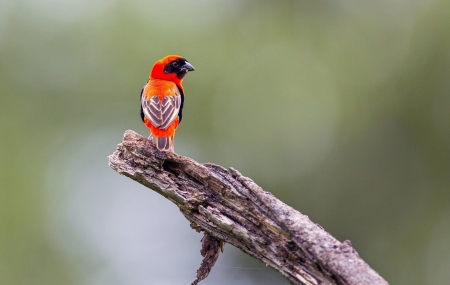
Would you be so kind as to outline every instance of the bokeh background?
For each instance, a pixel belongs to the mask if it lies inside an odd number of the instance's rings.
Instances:
[[[361,1],[248,1],[36,0],[0,0],[0,284],[93,285],[190,284],[200,263],[200,234],[193,231],[174,205],[142,186],[116,173],[108,167],[107,156],[113,152],[127,128],[148,135],[139,118],[139,93],[154,62],[168,54],[181,54],[197,68],[185,78],[186,97],[183,121],[177,133],[176,152],[199,160],[234,167],[285,202],[307,215],[341,241],[349,238],[361,256],[391,284],[450,284],[450,2],[445,0]],[[228,245],[211,274],[202,284],[288,284],[278,273]]]

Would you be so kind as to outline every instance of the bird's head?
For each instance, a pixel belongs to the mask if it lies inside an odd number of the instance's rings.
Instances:
[[[170,80],[178,84],[180,84],[187,72],[195,70],[193,66],[184,58],[180,56],[174,55],[169,55],[160,60],[155,63],[150,74],[150,77],[156,79]]]

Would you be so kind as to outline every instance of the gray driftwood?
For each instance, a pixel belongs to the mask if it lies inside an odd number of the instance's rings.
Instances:
[[[218,165],[207,163],[201,164],[190,158],[181,156],[171,152],[162,152],[155,147],[154,143],[132,131],[126,131],[123,141],[109,158],[111,168],[157,192],[176,204],[195,230],[205,232],[205,239],[211,239],[217,243],[211,247],[203,245],[205,269],[200,268],[197,274],[197,279],[194,284],[207,276],[218,255],[218,251],[224,242],[231,244],[278,271],[294,284],[389,284],[361,259],[349,241],[339,242],[319,225],[313,222],[307,217],[279,200],[270,193],[263,190],[251,180],[232,168],[227,169]]]

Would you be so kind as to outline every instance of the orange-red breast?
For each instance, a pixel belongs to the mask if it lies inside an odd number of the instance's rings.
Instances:
[[[160,60],[155,63],[150,73],[149,79],[142,89],[140,98],[141,102],[141,118],[146,126],[150,129],[150,138],[155,137],[157,147],[161,150],[169,150],[174,151],[174,140],[175,132],[182,119],[182,111],[184,103],[184,90],[182,85],[182,81],[187,72],[195,70],[193,66],[183,57],[175,55],[169,55]]]

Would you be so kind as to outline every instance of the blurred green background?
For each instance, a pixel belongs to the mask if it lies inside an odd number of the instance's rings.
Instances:
[[[192,231],[175,206],[156,194],[109,169],[106,156],[112,153],[127,128],[149,135],[139,118],[139,93],[154,62],[168,54],[181,54],[197,68],[184,81],[186,97],[183,121],[177,133],[176,152],[199,160],[234,167],[282,200],[307,215],[341,241],[349,238],[361,256],[391,284],[449,284],[450,276],[450,2],[443,0],[416,1],[249,1],[176,1],[0,0],[0,284],[119,284],[190,284],[200,263],[200,235]],[[211,275],[202,284],[288,284],[277,273],[227,245]]]

